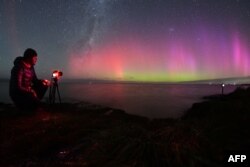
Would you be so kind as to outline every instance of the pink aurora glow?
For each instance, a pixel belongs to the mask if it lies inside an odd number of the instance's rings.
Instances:
[[[250,76],[250,52],[245,39],[236,33],[232,33],[229,35],[212,33],[201,31],[198,38],[187,35],[185,37],[179,36],[170,39],[167,37],[162,36],[155,39],[146,40],[142,38],[127,35],[127,37],[120,37],[120,42],[111,41],[104,46],[93,48],[90,54],[86,54],[84,52],[72,53],[69,57],[69,65],[70,75],[75,78],[84,78],[105,79],[143,81],[177,81],[194,80],[218,78]]]

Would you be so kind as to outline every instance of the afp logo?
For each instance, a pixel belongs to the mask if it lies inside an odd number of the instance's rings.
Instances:
[[[244,162],[242,161],[246,160],[246,155],[230,155],[228,161],[229,162]]]
[[[249,166],[248,161],[249,157],[250,159],[249,154],[242,152],[232,152],[230,153],[228,152],[225,157],[224,160],[225,167],[226,166]]]

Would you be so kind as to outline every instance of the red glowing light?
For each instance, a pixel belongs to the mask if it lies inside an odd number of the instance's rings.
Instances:
[[[56,78],[58,77],[58,73],[56,72],[57,73],[53,73],[53,77]]]
[[[52,76],[54,78],[59,79],[59,77],[60,77],[64,74],[60,71],[58,70],[54,70],[56,71],[53,71]]]

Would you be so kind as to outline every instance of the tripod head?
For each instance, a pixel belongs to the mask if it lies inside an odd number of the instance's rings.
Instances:
[[[56,71],[53,71],[52,76],[53,80],[57,80],[64,74],[60,71],[58,70],[54,70]]]

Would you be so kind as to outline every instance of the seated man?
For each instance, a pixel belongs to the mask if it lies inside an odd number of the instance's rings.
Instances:
[[[16,106],[21,109],[27,110],[31,110],[35,109],[45,94],[49,84],[50,83],[46,80],[38,80],[34,69],[34,65],[36,64],[37,60],[37,54],[35,50],[29,48],[25,50],[23,57],[17,57],[14,62],[14,66],[11,71],[11,74],[9,92],[10,96]]]

